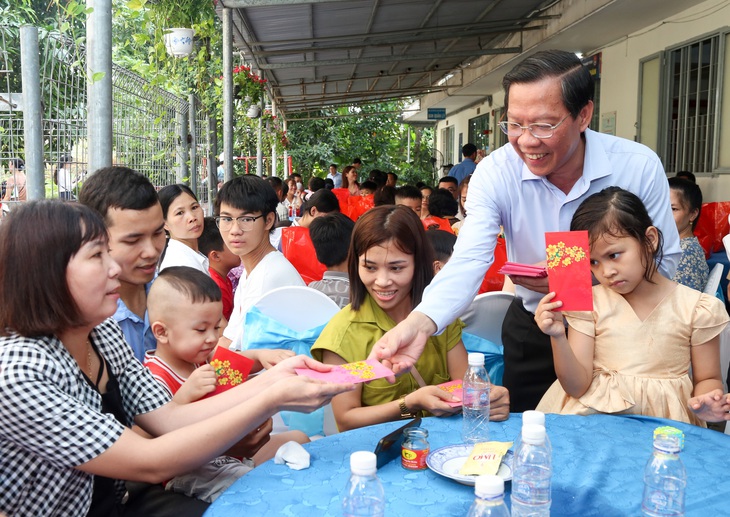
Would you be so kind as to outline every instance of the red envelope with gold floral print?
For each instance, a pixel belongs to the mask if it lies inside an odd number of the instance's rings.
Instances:
[[[213,357],[209,363],[214,368],[217,379],[217,384],[215,390],[207,396],[213,396],[228,390],[244,382],[247,378],[254,363],[254,361],[240,354],[226,348],[218,346],[215,351]]]
[[[563,306],[558,310],[567,311],[593,311],[592,284],[592,278],[590,264],[588,231],[571,231],[569,232],[549,232],[545,233],[548,280],[550,292],[555,292],[556,296],[553,301],[563,301]]]

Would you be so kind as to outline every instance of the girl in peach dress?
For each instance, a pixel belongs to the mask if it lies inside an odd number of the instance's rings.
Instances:
[[[729,319],[722,303],[717,299],[676,283],[657,272],[657,264],[661,259],[662,235],[652,222],[641,200],[633,194],[616,187],[610,187],[585,199],[572,218],[571,230],[587,230],[589,234],[591,269],[600,284],[593,287],[594,307],[593,312],[558,312],[562,302],[553,300],[555,293],[546,294],[536,309],[535,319],[543,332],[551,336],[557,380],[542,398],[536,409],[546,412],[582,415],[596,413],[637,414],[667,418],[704,426],[705,421],[729,420],[730,395],[724,394],[719,362],[719,335]],[[569,325],[566,338],[564,316]]]

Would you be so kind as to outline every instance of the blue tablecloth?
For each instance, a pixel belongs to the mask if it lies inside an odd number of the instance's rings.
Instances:
[[[683,430],[686,436],[685,448],[681,455],[687,471],[686,516],[730,515],[727,482],[730,465],[730,436],[698,427],[650,417],[596,415],[587,417],[547,415],[546,426],[553,448],[552,516],[633,516],[639,514],[643,488],[643,469],[652,450],[652,432],[659,425],[673,425]],[[356,450],[373,450],[381,437],[400,426],[402,422],[393,422],[343,433],[312,442],[306,446],[311,454],[310,469],[295,471],[271,461],[258,467],[240,479],[209,508],[205,517],[274,516],[341,516],[341,494],[349,476],[349,455]],[[403,470],[398,459],[377,471],[386,492],[386,516],[461,516],[466,514],[473,499],[473,488],[440,476],[429,470],[416,472]],[[428,429],[431,450],[460,442],[461,417],[423,419],[422,427]],[[490,423],[491,439],[499,441],[513,441],[521,426],[521,414],[513,414],[505,423]],[[506,483],[508,504],[511,484]]]

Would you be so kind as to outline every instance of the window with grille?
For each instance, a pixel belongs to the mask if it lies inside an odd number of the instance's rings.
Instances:
[[[489,143],[490,125],[489,127],[490,117],[488,113],[469,120],[468,143],[472,143],[479,149],[486,149]]]
[[[441,132],[441,137],[442,147],[441,151],[443,155],[443,165],[448,164],[454,164],[454,144],[455,130],[454,125],[450,127],[444,128]]]
[[[713,170],[713,152],[715,137],[717,110],[716,100],[719,83],[719,36],[714,36],[668,52],[666,60],[668,85],[669,89],[666,110],[667,130],[663,133],[666,140],[664,162],[667,171],[687,170],[697,172],[705,172]]]

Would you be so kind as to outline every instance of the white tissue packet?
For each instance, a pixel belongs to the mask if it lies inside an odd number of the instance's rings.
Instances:
[[[300,470],[308,468],[310,465],[310,455],[302,446],[302,445],[294,441],[290,441],[281,446],[277,451],[274,458],[274,462],[277,464],[285,464],[294,470]]]

